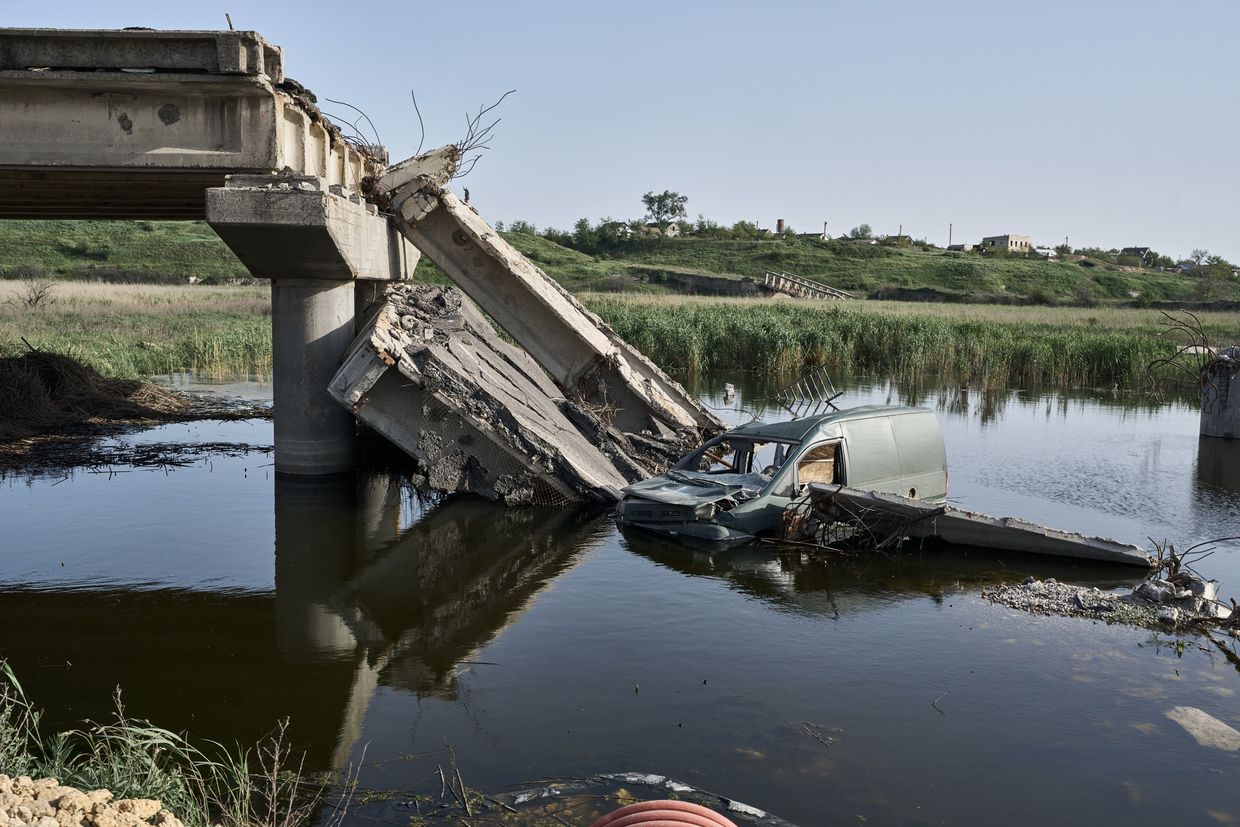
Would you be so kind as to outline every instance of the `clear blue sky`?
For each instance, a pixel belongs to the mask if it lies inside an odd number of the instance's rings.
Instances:
[[[1147,245],[1177,257],[1199,246],[1240,261],[1240,4],[1239,0],[1011,2],[627,2],[321,2],[209,3],[61,1],[40,4],[2,0],[4,26],[223,28],[226,10],[238,28],[256,30],[285,49],[287,72],[322,96],[347,100],[368,112],[396,159],[413,153],[419,139],[409,91],[416,88],[427,126],[427,149],[461,137],[465,111],[516,87],[504,106],[493,147],[466,182],[484,217],[567,227],[578,217],[637,217],[643,191],[673,189],[689,196],[688,211],[728,223],[744,217],[769,227],[781,216],[802,232],[828,226],[835,235],[865,221],[884,234],[898,229],[943,244],[951,221],[957,242],[1005,232],[1029,233],[1038,244]]]

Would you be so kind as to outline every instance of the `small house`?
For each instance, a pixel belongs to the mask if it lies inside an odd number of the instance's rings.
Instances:
[[[983,238],[980,246],[983,250],[992,251],[1000,251],[1014,253],[1027,253],[1031,251],[1030,237],[1027,235],[1009,234],[987,237]]]

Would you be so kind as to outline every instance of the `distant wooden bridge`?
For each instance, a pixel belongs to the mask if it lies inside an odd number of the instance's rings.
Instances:
[[[829,300],[851,299],[855,297],[850,294],[823,284],[816,282],[785,272],[765,271],[763,285],[768,291],[780,293],[801,298]]]

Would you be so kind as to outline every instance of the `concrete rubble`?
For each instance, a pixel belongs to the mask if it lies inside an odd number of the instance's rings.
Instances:
[[[511,505],[540,504],[556,505],[575,500],[608,502],[617,500],[624,485],[661,472],[701,438],[696,428],[673,430],[653,421],[641,432],[623,431],[614,425],[608,409],[568,398],[526,352],[500,338],[481,311],[456,289],[436,286],[400,284],[389,287],[386,301],[356,339],[329,387],[329,394],[361,420],[417,460],[429,487],[447,491],[472,491]]]
[[[1022,583],[1005,583],[984,588],[981,595],[992,602],[1037,614],[1077,617],[1149,628],[1181,628],[1195,626],[1232,628],[1231,611],[1217,598],[1217,582],[1180,574],[1177,582],[1153,578],[1141,581],[1129,594],[1060,582],[1053,578],[1038,580],[1031,577]]]
[[[33,779],[27,776],[13,778],[0,774],[0,827],[182,827],[182,823],[176,816],[164,809],[159,801],[148,799],[131,799],[113,800],[113,794],[105,789],[86,791],[62,785],[55,778]]]

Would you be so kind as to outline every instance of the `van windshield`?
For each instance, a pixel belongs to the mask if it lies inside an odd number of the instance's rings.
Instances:
[[[800,443],[774,440],[762,440],[725,435],[709,441],[689,454],[675,465],[669,476],[678,479],[740,486],[745,493],[753,497],[765,489]]]

